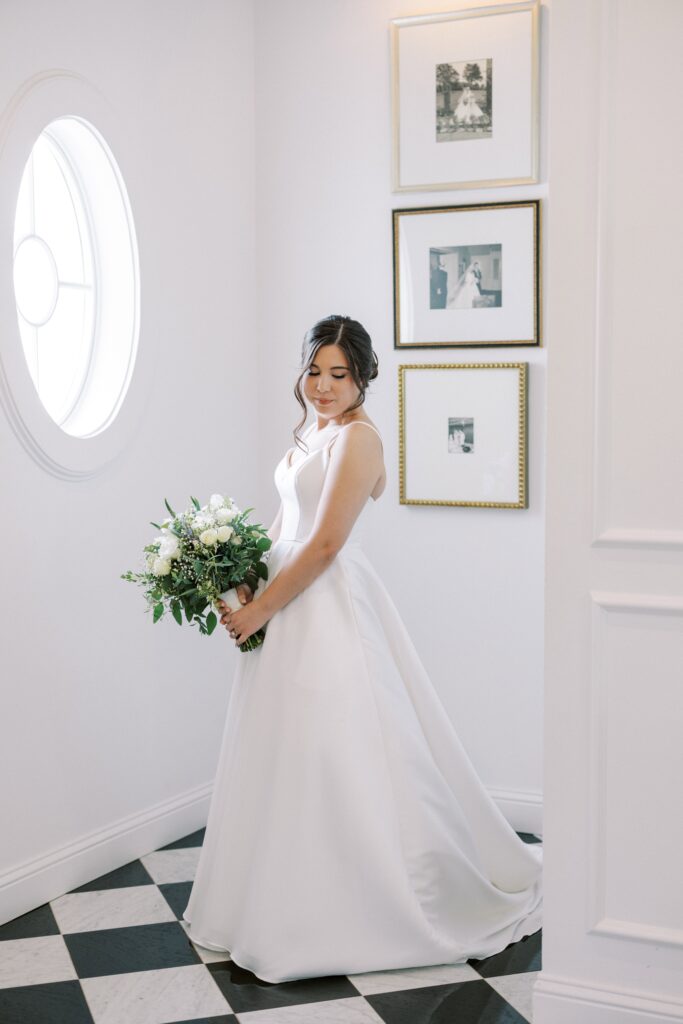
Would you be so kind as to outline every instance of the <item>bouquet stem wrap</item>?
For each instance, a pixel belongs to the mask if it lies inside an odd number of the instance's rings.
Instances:
[[[233,587],[221,594],[219,598],[233,611],[237,611],[244,607],[241,602],[237,593],[237,589]],[[264,629],[262,628],[248,638],[244,643],[239,645],[239,650],[244,651],[253,650],[263,642],[264,634]],[[220,617],[221,611],[216,601],[216,608],[218,616]]]

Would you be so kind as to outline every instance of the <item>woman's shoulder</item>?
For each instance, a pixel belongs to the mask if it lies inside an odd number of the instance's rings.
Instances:
[[[369,427],[379,435],[381,440],[381,433],[376,425],[368,418],[360,418],[360,417],[352,420],[347,423],[342,425],[342,429],[353,426],[357,424],[363,424]]]
[[[362,434],[375,433],[379,440],[383,452],[383,442],[381,433],[374,423],[368,419],[362,418],[356,418],[346,423],[341,425],[339,430],[336,431],[330,445],[342,434],[347,430],[350,434],[357,433]],[[362,424],[372,429],[370,432],[366,431],[357,431],[357,425]],[[355,428],[355,430],[349,430],[349,428]]]

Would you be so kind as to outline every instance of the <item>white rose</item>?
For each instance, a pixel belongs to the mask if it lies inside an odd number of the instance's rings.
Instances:
[[[234,531],[232,527],[226,525],[222,525],[217,530],[217,537],[220,542],[225,542],[229,540]]]
[[[235,513],[230,509],[223,507],[215,511],[215,518],[218,523],[222,525],[229,523],[235,518]]]
[[[238,546],[242,544],[242,538],[236,534],[231,538],[232,543],[236,546]]]
[[[216,530],[210,528],[201,533],[199,537],[200,542],[205,546],[210,546],[215,545],[218,539],[218,535]]]
[[[225,499],[222,495],[218,494],[213,494],[210,498],[209,502],[209,506],[213,511],[225,505]]]
[[[152,570],[155,575],[160,576],[165,576],[170,572],[171,566],[169,561],[164,558],[156,557],[153,565]]]
[[[180,545],[177,537],[172,534],[168,534],[162,541],[159,547],[159,557],[167,559],[173,559],[179,557],[180,553]]]

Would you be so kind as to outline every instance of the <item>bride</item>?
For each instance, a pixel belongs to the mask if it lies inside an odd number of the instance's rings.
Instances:
[[[470,263],[465,272],[458,280],[447,300],[447,308],[464,309],[473,308],[475,300],[481,296],[478,280],[473,263]]]
[[[470,86],[469,85],[464,88],[463,93],[454,111],[454,116],[456,123],[470,125],[475,123],[484,116],[484,113],[475,100]]]
[[[367,385],[378,376],[378,360],[364,327],[348,317],[329,316],[314,325],[304,338],[301,373],[293,390],[304,412],[313,408],[313,423],[275,467],[274,480],[281,502],[270,535],[269,579],[260,581],[254,594],[243,586],[243,608],[223,611],[221,621],[236,646],[267,623],[264,643],[254,651],[238,655],[202,851],[184,918],[190,940],[209,949],[229,952],[232,961],[268,982],[443,964],[488,957],[540,929],[542,914],[542,848],[521,841],[484,788],[431,682],[392,599],[367,554],[363,534],[387,485],[381,435],[363,409]],[[397,544],[396,555],[408,569],[414,554]]]

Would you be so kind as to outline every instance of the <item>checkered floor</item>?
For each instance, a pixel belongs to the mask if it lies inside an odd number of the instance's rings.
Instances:
[[[205,830],[201,830],[76,889],[0,927],[0,1021],[4,1024],[211,1024],[378,1024],[422,1024],[440,1022],[463,1024],[514,1024],[531,1020],[531,988],[541,965],[541,931],[510,945],[497,955],[463,964],[310,979],[279,984],[266,983],[233,963],[228,954],[212,952],[189,941],[181,917],[187,904]],[[540,841],[534,835],[519,834],[526,843]]]

